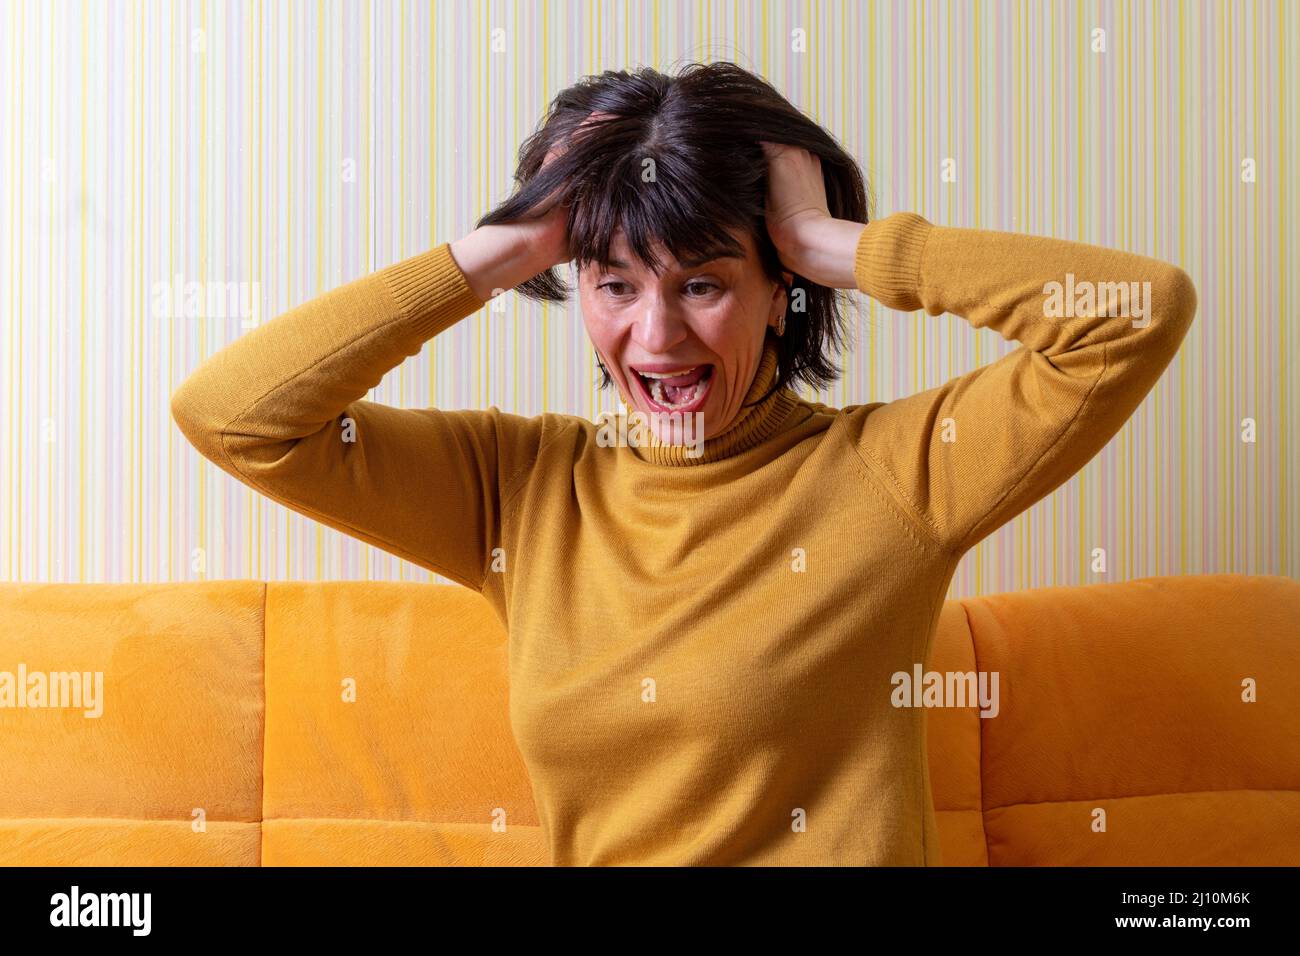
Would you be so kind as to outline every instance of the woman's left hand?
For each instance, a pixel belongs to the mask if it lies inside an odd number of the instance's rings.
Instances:
[[[808,150],[798,147],[759,141],[768,160],[768,188],[765,213],[767,229],[784,265],[792,271],[818,284],[833,288],[856,288],[853,269],[856,244],[864,225],[834,218],[829,212],[820,159]]]
[[[768,162],[768,185],[765,215],[768,230],[779,252],[791,246],[800,229],[815,224],[818,219],[830,219],[820,159],[808,150],[789,145],[760,142]]]

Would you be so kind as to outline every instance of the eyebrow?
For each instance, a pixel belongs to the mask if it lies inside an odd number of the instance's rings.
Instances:
[[[736,252],[722,250],[715,254],[690,259],[679,263],[682,268],[691,269],[724,258],[731,258],[740,259],[744,257]],[[609,265],[615,268],[622,269],[629,268],[628,264],[618,259],[609,259]]]

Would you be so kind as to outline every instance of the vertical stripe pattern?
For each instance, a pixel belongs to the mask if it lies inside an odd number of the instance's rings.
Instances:
[[[692,60],[730,59],[763,74],[858,157],[873,189],[875,216],[911,209],[938,224],[1022,231],[1124,248],[1181,264],[1198,285],[1200,314],[1175,362],[1120,434],[1072,482],[981,543],[959,566],[950,596],[1158,575],[1221,572],[1296,575],[1300,567],[1300,453],[1297,449],[1297,109],[1300,9],[1286,1],[1226,4],[1178,0],[844,2],[519,2],[393,0],[52,2],[0,4],[0,450],[0,579],[15,581],[142,581],[248,577],[266,579],[441,579],[265,500],[198,457],[170,421],[169,394],[199,362],[252,326],[336,285],[465,233],[480,213],[508,195],[517,149],[557,92],[584,74],[644,64],[668,70]],[[397,405],[565,412],[590,418],[614,408],[618,396],[600,392],[577,302],[546,308],[509,295],[437,339],[373,390],[372,399]],[[809,398],[835,405],[889,400],[945,382],[1016,347],[953,317],[901,316],[857,295],[843,380]]]

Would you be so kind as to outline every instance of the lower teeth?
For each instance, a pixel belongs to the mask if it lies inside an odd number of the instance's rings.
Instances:
[[[651,380],[651,397],[659,404],[669,408],[678,408],[687,406],[694,401],[703,382],[698,383],[692,387],[688,396],[679,402],[673,402],[667,399],[663,384],[658,380]]]

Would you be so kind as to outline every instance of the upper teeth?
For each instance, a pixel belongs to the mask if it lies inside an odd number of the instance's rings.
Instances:
[[[694,370],[697,366],[681,370],[661,373],[655,372],[641,372],[640,374],[647,378],[658,379],[662,379],[676,377],[686,374]]]

